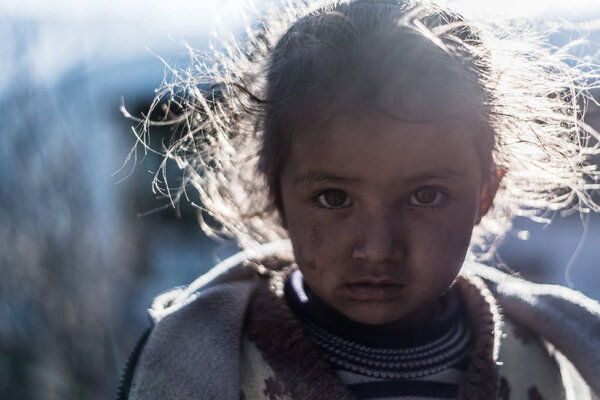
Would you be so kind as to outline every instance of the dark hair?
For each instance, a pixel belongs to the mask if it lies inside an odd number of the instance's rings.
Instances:
[[[174,159],[185,173],[180,191],[166,193],[176,200],[190,187],[195,188],[203,207],[200,216],[210,215],[217,224],[208,224],[201,218],[202,227],[209,233],[233,236],[242,247],[288,237],[277,212],[283,207],[279,191],[280,176],[296,135],[312,135],[327,121],[344,112],[381,112],[398,119],[429,118],[435,114],[468,113],[479,124],[475,141],[480,151],[483,171],[500,170],[505,175],[491,210],[473,232],[473,244],[490,235],[501,235],[509,228],[511,215],[541,216],[544,211],[568,208],[600,210],[592,197],[598,173],[588,157],[600,151],[586,142],[598,133],[584,123],[583,117],[590,83],[596,81],[597,68],[570,55],[569,48],[554,48],[542,42],[539,35],[524,23],[508,25],[472,21],[443,7],[403,0],[315,1],[314,8],[299,0],[289,0],[285,6],[262,18],[264,22],[250,32],[247,42],[233,42],[211,55],[198,55],[191,51],[193,66],[182,70],[158,92],[154,105],[165,99],[186,111],[176,122],[183,123],[183,133],[165,153],[165,159]],[[152,122],[145,120],[139,138],[147,134]]]
[[[489,74],[485,60],[479,54],[482,43],[477,33],[460,16],[441,9],[434,10],[420,7],[411,2],[369,1],[355,1],[317,10],[303,17],[293,24],[270,52],[266,78],[266,89],[262,99],[264,114],[259,126],[262,136],[258,167],[266,177],[275,205],[281,210],[282,206],[279,187],[281,172],[289,155],[294,135],[306,135],[337,114],[347,112],[379,112],[400,120],[429,119],[440,113],[455,113],[466,107],[483,122],[477,140],[486,170],[490,168],[493,135],[488,118],[490,112],[481,81]],[[412,25],[410,19],[419,20],[422,25]],[[427,35],[436,30],[435,41]],[[469,48],[478,48],[476,53]]]

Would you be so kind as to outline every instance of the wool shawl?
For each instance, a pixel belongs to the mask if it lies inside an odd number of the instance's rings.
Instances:
[[[274,392],[262,391],[265,399],[353,398],[303,333],[299,324],[278,294],[282,284],[275,279],[261,279],[261,273],[268,272],[263,265],[275,264],[286,265],[292,263],[287,240],[240,253],[222,262],[186,288],[179,288],[159,296],[149,310],[154,326],[139,358],[133,377],[129,398],[138,400],[240,399],[241,388],[260,368],[246,368],[248,360],[257,360],[274,374],[273,379],[264,381]],[[528,358],[513,349],[507,353],[509,369],[503,372],[503,341],[508,335],[500,314],[504,315],[504,323],[514,331],[524,329],[553,349],[553,356],[559,364],[566,398],[576,400],[598,399],[600,391],[600,304],[575,291],[558,286],[534,284],[483,265],[466,262],[456,283],[465,302],[476,340],[474,353],[459,392],[459,399],[479,400],[519,398],[510,396],[511,387],[501,378],[519,366],[519,357]],[[530,399],[542,398],[534,391],[527,393]],[[289,361],[298,356],[298,365]]]

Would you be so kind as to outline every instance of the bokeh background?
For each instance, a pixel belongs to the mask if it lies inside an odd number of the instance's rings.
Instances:
[[[124,118],[119,109],[123,103],[130,113],[138,116],[147,110],[165,75],[165,64],[185,66],[188,57],[183,41],[200,50],[209,48],[213,32],[228,32],[242,39],[245,27],[268,1],[204,0],[136,0],[112,1],[92,0],[16,1],[6,0],[0,2],[0,399],[114,399],[121,371],[139,335],[150,324],[145,311],[155,295],[174,286],[185,284],[236,250],[234,244],[213,242],[200,232],[192,207],[183,202],[177,209],[151,191],[151,181],[161,160],[156,154],[130,151],[136,142],[130,127],[136,122]],[[520,219],[499,249],[499,259],[533,280],[569,285],[600,300],[600,218],[596,215],[554,215],[550,224],[537,224]],[[488,14],[528,15],[542,21],[561,22],[561,28],[550,37],[557,46],[583,36],[589,40],[576,51],[597,60],[600,25],[600,4],[582,0],[563,5],[558,1],[525,1],[480,2],[465,0],[466,4]],[[169,135],[169,129],[154,129],[151,144],[158,148]],[[586,120],[600,128],[600,109],[591,106]],[[168,169],[176,183],[178,169],[173,165]]]

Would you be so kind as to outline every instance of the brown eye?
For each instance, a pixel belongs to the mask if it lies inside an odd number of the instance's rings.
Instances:
[[[332,209],[336,209],[350,207],[351,203],[349,196],[343,191],[338,189],[329,189],[324,191],[316,197],[319,205],[325,208]]]
[[[425,207],[433,207],[438,206],[442,204],[446,197],[439,189],[435,187],[430,187],[428,186],[417,189],[411,196],[410,200],[410,204],[413,205]]]

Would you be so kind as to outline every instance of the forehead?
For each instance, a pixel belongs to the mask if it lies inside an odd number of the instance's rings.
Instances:
[[[473,139],[473,128],[468,120],[452,118],[422,122],[404,122],[379,113],[358,116],[346,115],[332,120],[309,134],[294,140],[289,165],[295,173],[296,178],[301,180],[308,176],[321,173],[371,182],[380,182],[384,186],[394,182],[405,182],[412,179],[449,178],[465,175],[481,176],[481,165],[480,158]]]
[[[406,120],[427,120],[442,116],[462,114],[479,115],[482,120],[487,120],[487,98],[489,94],[480,79],[480,75],[468,57],[455,54],[428,36],[395,23],[385,29],[359,35],[360,40],[340,39],[341,43],[330,43],[326,40],[313,42],[309,40],[293,52],[293,57],[285,51],[272,63],[282,68],[272,68],[279,74],[270,76],[269,89],[276,100],[275,117],[288,131],[327,121],[341,110],[354,107],[373,112],[382,112]],[[291,44],[285,48],[296,49]]]

